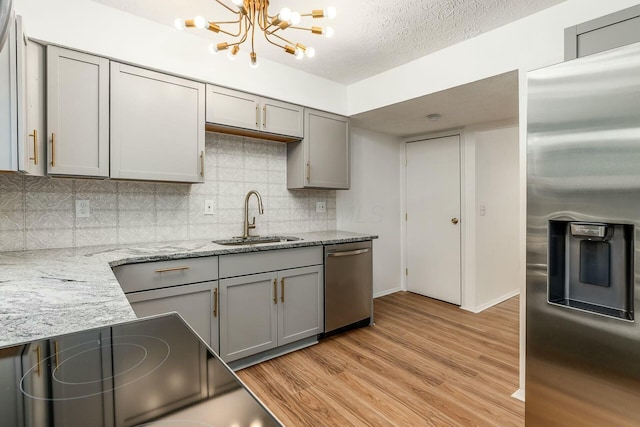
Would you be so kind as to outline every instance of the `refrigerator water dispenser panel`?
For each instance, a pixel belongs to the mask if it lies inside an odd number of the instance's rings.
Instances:
[[[633,306],[633,224],[592,223],[551,220],[549,224],[548,295],[548,303],[630,321],[634,321]]]

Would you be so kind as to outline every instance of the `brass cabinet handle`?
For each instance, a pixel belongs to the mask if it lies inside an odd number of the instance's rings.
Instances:
[[[264,105],[263,108],[263,128],[266,128],[267,124],[267,114],[266,105]]]
[[[40,376],[41,374],[40,362],[41,360],[41,349],[39,345],[38,345],[34,351],[36,352],[37,358],[37,375]]]
[[[33,160],[34,161],[34,165],[38,165],[38,157],[37,138],[37,129],[34,129],[32,134],[29,134],[30,137],[33,137],[33,145],[34,149],[33,150],[33,157],[30,157],[29,160]]]
[[[285,283],[285,279],[283,278],[282,277],[280,282],[281,284],[281,302],[285,303],[285,286],[284,288]]]
[[[177,266],[179,267],[174,267],[158,269],[155,270],[156,273],[170,272],[173,271],[187,270],[190,269],[190,266]]]
[[[55,167],[55,133],[52,133],[51,146],[51,166],[54,167]]]
[[[455,224],[453,225],[458,224],[459,220],[459,219],[454,217],[454,218],[451,219],[451,223]]]
[[[310,161],[307,161],[307,165],[306,163],[307,169],[307,175],[306,179],[309,183],[310,179]]]
[[[215,288],[214,291],[214,303],[213,314],[214,318],[217,317],[218,309],[218,288]]]
[[[56,341],[54,341],[55,362],[56,368],[57,370],[59,366],[59,349],[58,342]]]
[[[259,106],[257,102],[255,106],[256,114],[256,123],[255,121],[256,128],[259,128]]]
[[[277,278],[274,278],[273,281],[273,286],[274,296],[273,298],[274,304],[277,304]]]
[[[205,150],[201,151],[200,156],[201,169],[200,174],[203,178],[204,174],[204,151]]]

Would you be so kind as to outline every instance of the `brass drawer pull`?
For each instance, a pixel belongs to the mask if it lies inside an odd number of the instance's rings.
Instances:
[[[277,304],[277,278],[274,278],[273,281],[273,286],[274,296],[273,298],[274,304]]]
[[[37,129],[34,129],[32,134],[28,135],[33,138],[33,148],[34,146],[33,153],[33,157],[30,157],[29,160],[33,160],[34,161],[34,165],[38,165],[38,157],[37,138]]]
[[[51,146],[51,166],[54,167],[55,167],[56,154],[55,151],[55,133],[52,133]]]
[[[263,108],[263,128],[266,128],[267,124],[267,114],[266,105],[264,105]]]
[[[58,342],[56,341],[54,341],[55,362],[56,368],[57,370],[59,367],[59,349]]]
[[[281,278],[281,302],[284,303],[285,301],[285,286],[284,288],[285,283],[285,279],[283,278]]]
[[[255,121],[256,128],[259,128],[259,106],[257,102],[255,107],[256,113],[256,123]]]
[[[32,351],[36,352],[37,358],[37,375],[40,376],[41,374],[41,369],[40,365],[41,359],[41,349],[39,345],[38,345],[35,350]]]
[[[217,317],[218,311],[218,288],[215,288],[214,291],[214,303],[213,314],[214,318]]]
[[[155,270],[156,273],[161,273],[166,272],[177,271],[186,270],[190,269],[190,266],[177,266],[179,267],[174,267],[158,269]]]

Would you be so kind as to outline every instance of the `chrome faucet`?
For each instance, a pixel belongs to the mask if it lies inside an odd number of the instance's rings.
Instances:
[[[255,229],[256,225],[255,224],[255,217],[253,217],[252,223],[249,223],[248,210],[249,200],[252,194],[256,195],[258,202],[258,209],[260,214],[262,215],[264,211],[263,206],[262,200],[260,195],[257,190],[252,190],[247,193],[245,198],[244,213],[244,226],[242,238],[245,239],[249,237],[249,229]]]

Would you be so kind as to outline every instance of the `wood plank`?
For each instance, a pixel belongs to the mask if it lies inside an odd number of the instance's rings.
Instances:
[[[509,397],[518,387],[518,365],[519,304],[518,296],[478,314],[463,311],[456,306],[406,292],[399,292],[375,300],[376,324],[323,339],[319,344],[237,372],[240,377],[286,426],[397,426],[401,425],[474,426],[524,426],[524,403]]]

